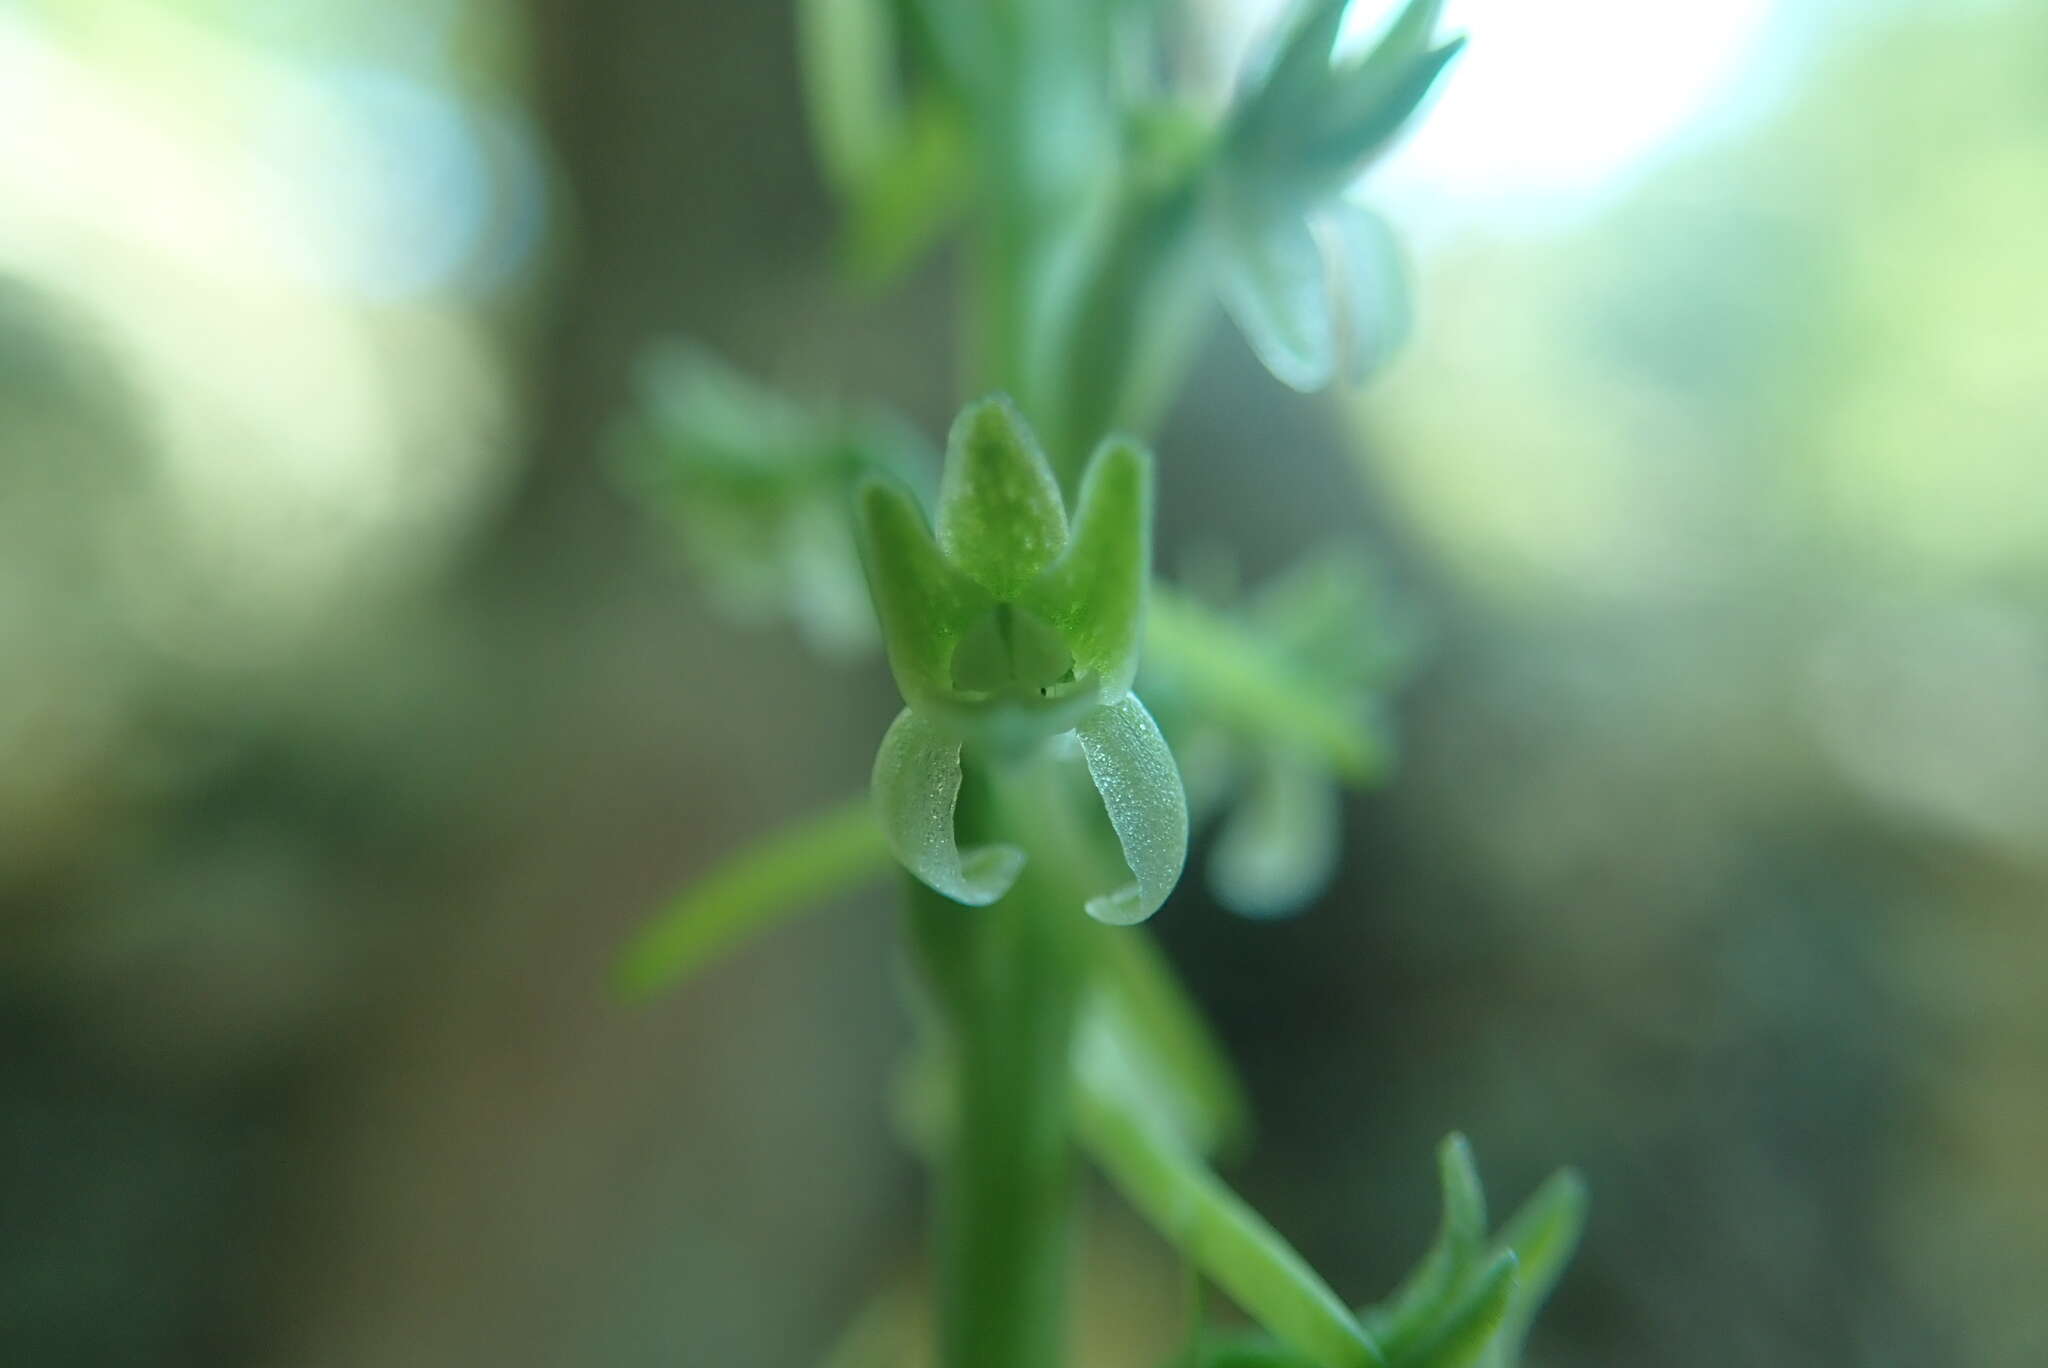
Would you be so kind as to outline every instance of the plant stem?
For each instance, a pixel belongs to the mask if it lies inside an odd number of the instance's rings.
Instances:
[[[1070,883],[1075,866],[1057,760],[1047,756],[1011,769],[969,771],[982,780],[964,793],[958,822],[963,841],[993,830],[1026,849],[1027,863],[1012,892],[988,908],[967,908],[913,885],[909,910],[911,939],[947,1027],[954,1105],[939,1172],[937,1238],[941,1283],[940,1363],[947,1368],[1056,1368],[1063,1360],[1073,1178],[1070,1105],[1071,1045],[1076,1014],[1087,980],[1090,924]]]

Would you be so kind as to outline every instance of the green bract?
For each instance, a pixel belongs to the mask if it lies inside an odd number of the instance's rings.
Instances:
[[[1023,851],[1000,843],[962,850],[953,832],[964,758],[1002,765],[1017,762],[1055,744],[1081,763],[1102,799],[1132,881],[1087,900],[1090,915],[1118,925],[1142,920],[1164,902],[1184,864],[1188,830],[1186,801],[1176,764],[1155,722],[1129,690],[1138,664],[1150,560],[1151,460],[1138,444],[1113,438],[1099,446],[1084,475],[1071,528],[1058,485],[1032,433],[1007,400],[997,396],[967,407],[949,436],[935,535],[909,493],[879,480],[864,487],[859,507],[862,554],[893,672],[908,706],[884,736],[874,768],[873,795],[885,833],[900,861],[926,885],[962,903],[984,906],[1006,893],[1023,866]]]

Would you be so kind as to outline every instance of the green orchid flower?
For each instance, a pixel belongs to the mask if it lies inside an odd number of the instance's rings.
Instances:
[[[875,633],[853,536],[844,514],[849,491],[865,473],[880,469],[913,480],[936,464],[924,443],[905,423],[877,409],[844,412],[833,406],[798,401],[745,375],[698,346],[677,342],[652,351],[638,367],[635,405],[613,434],[614,465],[623,483],[673,526],[682,549],[724,613],[743,622],[788,619],[810,644],[831,658],[848,659],[872,649]]]
[[[1113,925],[1140,922],[1159,907],[1180,876],[1188,841],[1187,805],[1177,765],[1150,713],[1130,691],[1138,663],[1149,575],[1152,474],[1151,456],[1135,442],[1114,437],[1101,443],[1081,478],[1072,524],[1050,467],[1035,438],[1008,400],[997,396],[967,407],[950,433],[934,529],[910,493],[879,479],[864,486],[859,501],[860,548],[893,673],[907,705],[883,738],[873,772],[872,797],[890,847],[910,873],[938,892],[967,905],[992,904],[1014,884],[1026,856],[1016,845],[992,844],[962,849],[955,836],[955,816],[966,767],[1008,767],[1038,758],[1083,767],[1113,827],[1130,879],[1086,900],[1088,914]]]
[[[1301,391],[1319,390],[1341,373],[1355,382],[1379,367],[1402,343],[1410,326],[1402,268],[1392,235],[1380,217],[1343,195],[1407,127],[1464,40],[1432,43],[1442,0],[1409,0],[1374,47],[1357,57],[1336,58],[1337,38],[1352,0],[1303,0],[1277,32],[1264,58],[1251,63],[1227,128],[1209,213],[1222,301],[1263,363],[1282,382]]]

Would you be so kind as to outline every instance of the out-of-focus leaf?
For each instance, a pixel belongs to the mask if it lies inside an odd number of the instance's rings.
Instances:
[[[1090,713],[1075,729],[1089,773],[1103,801],[1135,883],[1086,902],[1088,914],[1111,925],[1126,925],[1146,919],[1161,906],[1177,882],[1185,863],[1189,833],[1189,820],[1184,789],[1171,752],[1152,717],[1134,695],[1126,694],[1121,700]]]
[[[1249,1110],[1233,1068],[1194,1003],[1190,1001],[1153,937],[1143,932],[1119,930],[1101,935],[1102,961],[1096,984],[1094,1012],[1102,1019],[1099,1028],[1114,1032],[1131,1062],[1131,1071],[1161,1096],[1158,1109],[1194,1151],[1209,1155],[1240,1142],[1249,1129]]]
[[[932,468],[929,452],[913,429],[887,416],[802,404],[734,370],[701,347],[675,343],[652,351],[639,370],[635,407],[613,433],[612,452],[623,485],[671,526],[716,603],[735,617],[757,621],[786,615],[813,644],[837,656],[873,647],[876,627],[845,506],[856,482],[869,471],[918,481]]]
[[[866,796],[798,823],[727,859],[682,893],[637,932],[615,965],[614,986],[619,997],[637,1002],[678,983],[751,936],[886,870],[891,863],[889,850]]]
[[[1336,348],[1323,254],[1298,206],[1269,201],[1251,189],[1229,196],[1215,214],[1219,289],[1225,306],[1262,363],[1283,384],[1306,393],[1326,386],[1335,372]]]
[[[892,141],[848,192],[847,221],[842,247],[846,270],[856,280],[868,286],[882,286],[900,277],[964,212],[971,183],[967,141],[953,106],[933,95],[914,100],[904,110]]]
[[[1334,47],[1350,0],[1298,0],[1256,49],[1240,77],[1236,122],[1241,136],[1252,140],[1270,136],[1275,130],[1300,123],[1313,109],[1327,83]]]
[[[1278,1340],[1317,1368],[1381,1368],[1386,1359],[1352,1314],[1291,1246],[1222,1182],[1171,1131],[1133,1102],[1143,1088],[1131,1075],[1129,1060],[1114,1051],[1097,1051],[1079,1058],[1077,1108],[1083,1143],[1114,1184],[1165,1237]]]
[[[851,192],[869,177],[900,133],[894,58],[894,24],[889,0],[798,0],[797,27],[807,106],[818,160],[827,182],[842,195]]]
[[[992,845],[962,849],[954,833],[954,814],[962,782],[961,744],[906,707],[884,735],[875,760],[871,789],[874,811],[890,850],[912,875],[938,893],[969,906],[984,906],[997,900],[1012,887],[1023,865],[1025,854],[1013,845]]]
[[[1580,1239],[1586,1215],[1587,1193],[1583,1179],[1573,1170],[1562,1170],[1546,1180],[1500,1231],[1496,1248],[1514,1252],[1520,1263],[1516,1295],[1505,1314],[1494,1344],[1494,1355],[1488,1362],[1490,1368],[1511,1368],[1519,1361],[1521,1348],[1531,1323],[1564,1271]]]
[[[940,491],[937,521],[937,542],[950,562],[1002,602],[1012,601],[1068,548],[1067,520],[1059,486],[1036,439],[1006,397],[995,396],[967,406],[951,429]]]
[[[1363,1313],[1366,1322],[1396,1364],[1432,1333],[1444,1310],[1470,1276],[1486,1239],[1485,1199],[1468,1143],[1462,1135],[1452,1134],[1439,1146],[1438,1161],[1442,1212],[1435,1240],[1406,1281],[1386,1302]]]
[[[1077,669],[1098,676],[1106,696],[1128,690],[1136,672],[1144,624],[1151,553],[1153,467],[1149,454],[1132,442],[1112,439],[1100,445],[1084,474],[1079,491],[1074,532],[1066,553],[1020,595],[1020,603],[1035,610],[1063,632]]]
[[[1452,1304],[1443,1312],[1405,1352],[1396,1357],[1390,1347],[1389,1354],[1397,1368],[1470,1368],[1484,1361],[1494,1346],[1496,1334],[1516,1295],[1517,1260],[1511,1251],[1500,1251],[1473,1272]]]
[[[1414,652],[1412,628],[1402,617],[1374,567],[1350,545],[1329,545],[1309,551],[1284,571],[1261,584],[1244,605],[1246,625],[1275,652],[1329,685],[1382,689],[1395,683]]]

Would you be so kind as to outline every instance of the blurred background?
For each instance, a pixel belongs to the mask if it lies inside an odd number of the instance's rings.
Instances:
[[[823,664],[788,627],[747,628],[716,612],[661,527],[623,495],[603,456],[648,344],[684,335],[799,393],[883,397],[936,435],[956,402],[947,261],[883,298],[846,288],[805,135],[787,7],[648,0],[0,0],[0,1363],[26,1365],[813,1364],[872,1295],[917,1276],[922,1185],[889,1131],[887,1089],[906,1036],[886,889],[775,933],[648,1010],[608,1004],[602,975],[624,932],[717,855],[860,786],[895,693],[874,661]],[[1399,709],[1400,775],[1348,808],[1340,883],[1299,919],[1255,925],[1185,888],[1156,923],[1247,1074],[1264,1132],[1234,1179],[1348,1296],[1377,1296],[1427,1240],[1436,1137],[1465,1128],[1502,1209],[1562,1161],[1581,1164],[1595,1193],[1589,1237],[1532,1346],[1547,1364],[2043,1364],[2048,1346],[2048,249],[2048,8],[2028,1],[1739,0],[1713,5],[1453,0],[1472,43],[1425,126],[1366,187],[1413,255],[1420,330],[1389,376],[1357,395],[1308,402],[1279,389],[1220,325],[1162,438],[1162,559],[1221,542],[1258,576],[1323,537],[1369,540],[1431,643]],[[1171,1342],[1180,1312],[1175,1266],[1105,1195],[1091,1217],[1088,1338],[1105,1368]],[[1209,0],[1197,8],[1227,43],[1272,6]]]

